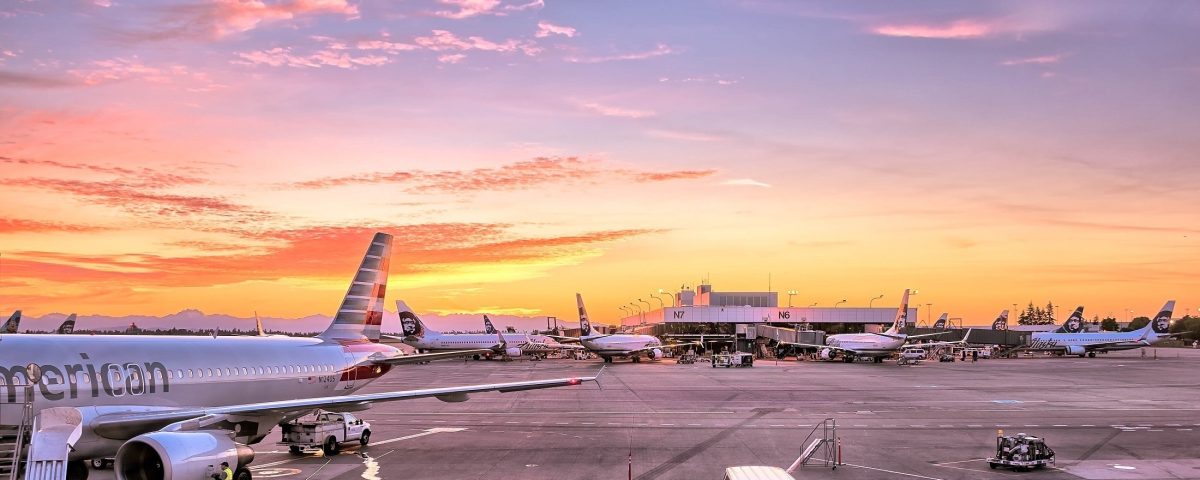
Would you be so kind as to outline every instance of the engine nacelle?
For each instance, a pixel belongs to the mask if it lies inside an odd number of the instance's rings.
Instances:
[[[648,350],[647,355],[649,359],[653,359],[662,358],[663,354],[662,350],[658,348],[655,348]]]
[[[505,349],[505,354],[510,357],[520,357],[523,353],[522,349],[517,347],[509,347]]]
[[[1086,354],[1086,349],[1081,346],[1066,346],[1066,353],[1069,355],[1075,355],[1082,356]]]
[[[819,353],[819,357],[823,360],[830,360],[836,357],[836,351],[832,349],[828,348],[823,348]]]
[[[219,473],[221,462],[228,462],[232,470],[248,465],[254,458],[254,451],[248,446],[235,443],[224,431],[160,431],[140,435],[124,443],[116,453],[114,469],[118,480],[159,480],[182,479],[204,479],[215,473]]]

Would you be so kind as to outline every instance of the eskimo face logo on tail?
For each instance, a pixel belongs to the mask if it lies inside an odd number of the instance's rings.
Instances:
[[[399,313],[402,330],[405,336],[423,337],[424,331],[420,322],[415,315],[411,312],[404,311]]]
[[[1007,310],[996,319],[992,325],[992,330],[1008,330],[1007,320],[1008,322]]]
[[[1169,331],[1171,312],[1164,311],[1159,313],[1153,321],[1153,331],[1159,334],[1168,333]]]
[[[1077,333],[1083,330],[1083,320],[1081,316],[1077,310],[1076,313],[1066,320],[1064,324],[1066,330],[1070,333]]]
[[[591,329],[590,324],[585,309],[581,307],[579,309],[579,313],[581,330],[581,334],[585,335],[589,333]]]

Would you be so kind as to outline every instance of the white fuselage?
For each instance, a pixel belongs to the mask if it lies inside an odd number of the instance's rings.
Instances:
[[[1147,334],[1139,330],[1131,332],[1105,332],[1071,333],[1037,332],[1033,334],[1029,348],[1033,350],[1066,350],[1072,347],[1086,349],[1092,351],[1114,351],[1134,349],[1157,343],[1168,337],[1159,335],[1152,331]],[[1093,348],[1088,348],[1100,344],[1107,344]]]
[[[408,337],[404,339],[403,343],[425,352],[451,351],[477,349],[489,349],[499,345],[499,339],[496,334],[448,334],[433,332],[427,332],[421,337]],[[520,347],[523,353],[541,353],[549,349],[561,346],[554,340],[541,335],[530,335],[518,333],[502,333],[503,337],[509,348]]]
[[[29,384],[25,365],[38,363],[44,379],[32,389],[34,413],[50,407],[80,407],[86,417],[120,411],[139,412],[191,407],[210,407],[350,394],[387,372],[390,366],[361,365],[372,354],[392,356],[400,353],[393,347],[367,342],[332,342],[317,338],[267,337],[155,336],[24,334],[0,336],[0,423],[16,424]],[[71,458],[113,454],[125,438],[105,438],[85,430]],[[264,423],[259,431],[243,430],[237,436],[245,443],[258,442],[274,423]]]
[[[866,333],[855,333],[853,334],[839,334],[830,336],[826,340],[826,345],[847,350],[853,350],[855,356],[886,356],[900,349],[907,342],[903,335],[897,335],[898,338]]]
[[[648,335],[617,334],[605,336],[597,336],[593,338],[585,337],[580,338],[580,343],[588,350],[602,357],[624,357],[651,348],[662,346],[661,340],[654,336]]]

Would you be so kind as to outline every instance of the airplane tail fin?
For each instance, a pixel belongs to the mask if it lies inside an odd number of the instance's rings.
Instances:
[[[944,313],[943,312],[931,328],[938,329],[945,329],[948,318],[948,313]]]
[[[577,293],[576,295],[580,321],[580,337],[584,337],[593,335],[594,331],[591,326],[582,298],[581,294]]]
[[[402,332],[405,337],[410,337],[423,338],[428,333],[438,333],[428,328],[427,328],[421,320],[403,300],[396,300],[397,312],[401,322]]]
[[[497,331],[487,315],[485,314],[483,318],[485,329],[485,333],[489,334],[496,333]]]
[[[71,313],[65,320],[56,331],[57,334],[70,334],[73,332],[76,322],[77,315],[75,313]]]
[[[892,335],[903,333],[907,327],[907,319],[910,290],[906,289],[902,296],[900,305],[897,310],[893,325],[884,333]]]
[[[393,236],[378,231],[374,236],[331,324],[318,337],[329,340],[368,340],[374,342],[379,342],[390,257]]]
[[[1009,310],[1005,309],[1000,314],[994,321],[992,325],[992,330],[1008,330],[1008,322]]]
[[[1084,319],[1083,318],[1084,306],[1079,306],[1063,323],[1054,333],[1078,333],[1082,331]]]
[[[1175,301],[1169,299],[1155,317],[1154,316],[1145,328],[1152,329],[1153,333],[1161,335],[1169,333],[1170,321],[1172,317],[1175,305]]]
[[[16,310],[9,318],[0,330],[0,333],[17,333],[19,328],[19,324],[22,316],[22,310]]]

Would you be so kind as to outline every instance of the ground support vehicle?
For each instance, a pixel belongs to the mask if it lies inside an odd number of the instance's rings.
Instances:
[[[371,432],[369,423],[347,413],[319,412],[313,417],[304,417],[282,424],[282,440],[279,445],[288,446],[290,453],[298,455],[310,448],[320,448],[326,456],[337,455],[343,443],[356,442],[365,447],[369,442]]]
[[[1055,463],[1055,455],[1053,450],[1045,444],[1044,438],[1026,435],[1022,432],[1014,436],[998,436],[996,440],[996,452],[994,456],[987,459],[990,468],[995,469],[1002,466],[1010,468],[1016,471],[1026,471],[1032,469],[1044,467]]]
[[[715,368],[722,366],[727,368],[734,367],[753,367],[753,355],[748,353],[739,353],[725,353],[713,354],[712,359],[712,367]]]

